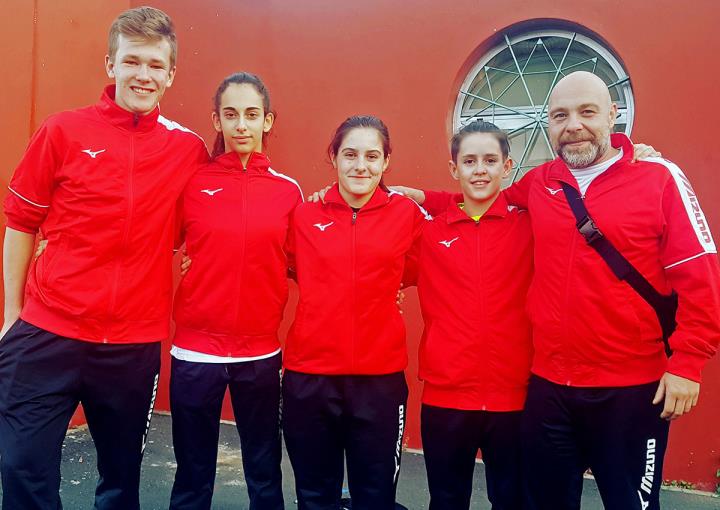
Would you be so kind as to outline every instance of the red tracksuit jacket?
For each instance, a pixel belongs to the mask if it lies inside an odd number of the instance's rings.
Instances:
[[[525,312],[526,295],[532,278],[532,236],[528,213],[508,205],[502,193],[477,223],[457,206],[463,195],[456,195],[444,213],[427,224],[414,248],[409,267],[407,283],[417,285],[425,327],[419,352],[419,376],[424,382],[423,403],[440,407],[468,410],[514,411],[523,409],[527,390],[532,352],[532,340],[529,320]]]
[[[538,167],[505,192],[508,202],[529,209],[535,242],[535,274],[528,298],[528,309],[533,328],[535,354],[532,372],[557,384],[592,387],[637,385],[658,380],[665,371],[697,381],[701,380],[701,368],[715,352],[720,336],[720,272],[715,247],[705,218],[689,181],[676,165],[664,159],[653,159],[630,163],[633,150],[630,140],[622,134],[614,134],[611,141],[614,147],[623,149],[624,157],[590,183],[584,198],[586,206],[601,231],[656,289],[666,294],[673,288],[679,293],[678,327],[669,340],[674,353],[669,361],[665,357],[659,324],[652,308],[626,283],[618,280],[597,253],[587,245],[577,230],[574,217],[561,190],[561,181],[577,187],[577,182],[560,158]]]
[[[171,266],[175,204],[182,190],[199,163],[208,160],[205,144],[198,136],[179,125],[160,116],[158,108],[146,116],[137,116],[119,107],[113,100],[115,86],[108,86],[97,105],[56,114],[48,118],[34,135],[11,181],[4,206],[8,227],[30,233],[40,231],[48,243],[44,253],[30,266],[22,319],[36,326],[59,335],[92,342],[131,343],[158,341],[168,336],[172,289]]]
[[[272,170],[268,158],[261,153],[252,153],[245,169],[236,153],[226,153],[201,168],[189,182],[183,194],[183,210],[181,222],[188,254],[192,260],[192,267],[181,283],[176,295],[174,315],[177,327],[173,344],[178,347],[211,355],[234,357],[254,357],[270,353],[280,348],[277,333],[287,299],[287,258],[284,251],[290,215],[296,206],[303,201],[301,191],[296,181]]]
[[[411,200],[400,194],[377,189],[369,202],[356,213],[343,201],[336,184],[325,196],[325,203],[304,203],[294,211],[288,243],[291,266],[295,268],[300,294],[296,315],[287,340],[284,356],[284,367],[294,371],[316,374],[385,374],[403,371],[407,364],[407,352],[404,324],[396,304],[396,296],[402,280],[407,254],[426,221],[425,212]]]

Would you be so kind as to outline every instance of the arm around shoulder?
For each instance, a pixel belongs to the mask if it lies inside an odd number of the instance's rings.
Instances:
[[[520,180],[514,183],[502,191],[508,204],[516,206],[522,209],[528,209],[529,193],[532,184],[537,174],[537,169],[533,169],[522,177]]]

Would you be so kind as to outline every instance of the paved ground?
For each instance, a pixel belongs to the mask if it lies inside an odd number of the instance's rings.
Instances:
[[[143,483],[141,491],[141,502],[143,510],[158,510],[167,508],[175,469],[174,459],[171,447],[170,416],[157,415],[153,418],[152,426],[143,466]],[[86,429],[78,429],[69,433],[64,446],[61,490],[64,508],[68,510],[92,509],[93,496],[96,479],[94,447]],[[218,472],[212,509],[222,510],[229,509],[240,510],[248,508],[248,504],[236,431],[232,425],[222,425],[218,461]],[[422,510],[427,508],[428,498],[423,460],[421,455],[406,452],[403,456],[403,461],[398,489],[398,501],[411,510]],[[720,498],[663,490],[662,499],[663,510],[699,510],[720,509]],[[486,498],[483,465],[478,463],[475,473],[475,489],[471,506],[472,510],[491,510]],[[582,509],[587,510],[603,510],[594,481],[586,479]],[[286,456],[283,462],[284,488],[287,509],[292,510],[295,506],[293,479],[289,463]]]

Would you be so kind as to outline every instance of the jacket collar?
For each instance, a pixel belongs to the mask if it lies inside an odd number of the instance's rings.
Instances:
[[[389,194],[378,186],[370,199],[360,210],[368,210],[383,206],[389,202]],[[349,204],[345,201],[339,191],[339,186],[336,182],[326,194],[324,200],[325,204],[335,204],[350,208]]]
[[[452,200],[447,209],[447,220],[448,224],[466,220],[473,221],[464,210],[461,210],[458,206],[458,204],[463,202],[463,194],[454,194]],[[503,192],[501,192],[485,213],[481,216],[481,220],[491,217],[503,218],[507,216],[508,210],[508,204]]]
[[[630,162],[634,153],[634,148],[631,140],[624,133],[613,133],[611,136],[611,144],[613,148],[622,149],[623,153],[621,158],[607,169],[610,170],[620,165]],[[547,177],[569,183],[576,186],[576,181],[566,164],[559,156],[551,162]]]
[[[156,127],[159,115],[159,107],[156,106],[154,110],[145,115],[140,115],[126,110],[120,107],[115,101],[115,85],[108,85],[105,89],[96,107],[101,116],[110,123],[118,127],[129,131],[140,132],[147,132]]]
[[[270,166],[270,160],[265,154],[257,152],[253,152],[248,160],[247,165],[243,166],[242,162],[236,153],[232,152],[228,152],[218,156],[213,160],[225,168],[229,170],[243,171],[244,170],[254,173],[263,173],[267,172]]]

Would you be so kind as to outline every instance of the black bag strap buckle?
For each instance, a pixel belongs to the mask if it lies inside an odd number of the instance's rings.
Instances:
[[[604,236],[600,230],[595,224],[593,220],[588,216],[586,215],[576,223],[577,228],[581,234],[584,238],[587,244],[591,245],[596,241],[603,238]]]

